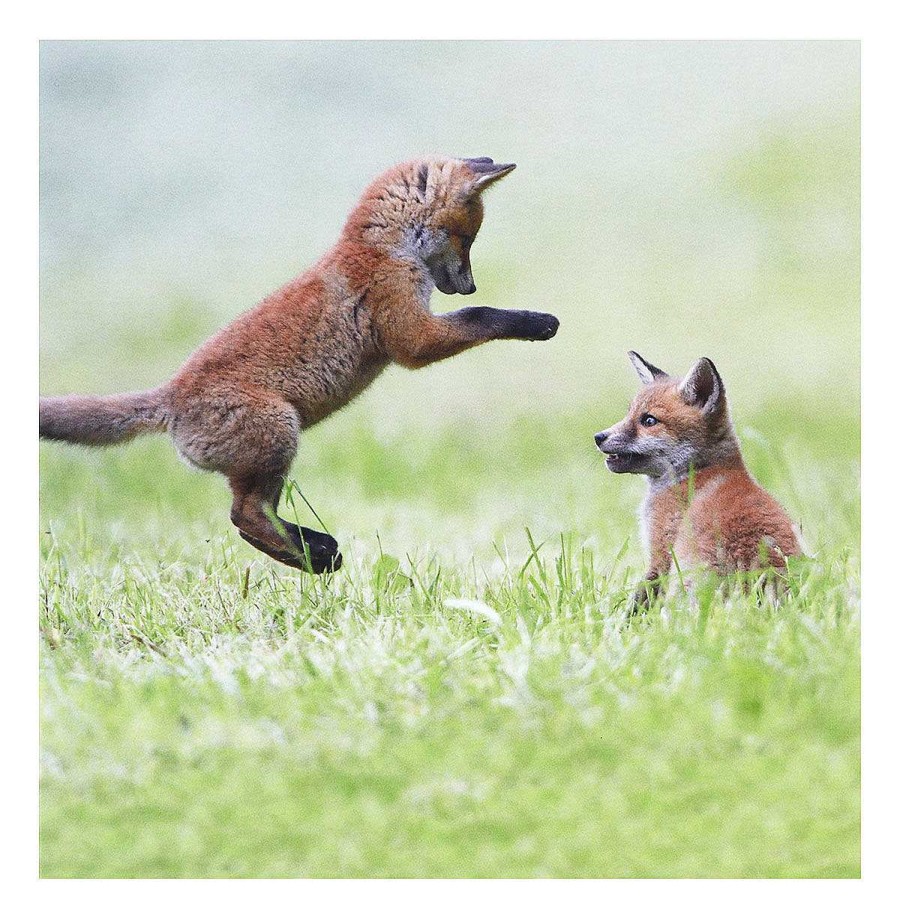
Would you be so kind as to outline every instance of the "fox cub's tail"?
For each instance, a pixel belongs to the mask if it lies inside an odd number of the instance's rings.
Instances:
[[[39,430],[41,438],[95,446],[109,445],[129,440],[142,433],[166,430],[167,416],[164,392],[162,388],[147,391],[106,396],[80,396],[46,397],[40,399]]]

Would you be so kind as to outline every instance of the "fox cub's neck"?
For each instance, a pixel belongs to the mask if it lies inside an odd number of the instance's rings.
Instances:
[[[723,424],[721,433],[710,443],[705,446],[689,447],[673,461],[670,469],[662,475],[647,475],[649,492],[651,496],[667,490],[675,485],[687,483],[690,479],[705,478],[710,469],[746,471],[738,441],[730,421],[726,418]]]

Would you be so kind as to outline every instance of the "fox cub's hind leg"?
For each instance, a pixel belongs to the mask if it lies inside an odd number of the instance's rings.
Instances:
[[[251,545],[283,564],[317,574],[334,571],[340,568],[343,561],[334,537],[285,521],[276,515],[283,482],[282,475],[265,479],[230,477],[229,481],[233,494],[231,520],[238,529],[240,536]]]
[[[296,411],[280,398],[255,394],[238,395],[215,384],[205,386],[205,394],[189,383],[186,389],[174,392],[170,431],[180,454],[196,466],[227,475],[233,494],[231,520],[244,540],[281,563],[318,574],[338,569],[342,562],[336,541],[329,535],[296,526],[277,517],[277,509],[284,478],[297,451],[298,423]]]

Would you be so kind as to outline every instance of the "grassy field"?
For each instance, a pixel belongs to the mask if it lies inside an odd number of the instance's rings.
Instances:
[[[398,468],[363,515],[316,502],[349,549],[347,569],[326,582],[290,573],[253,555],[229,532],[223,485],[179,470],[168,447],[147,444],[99,457],[50,448],[43,462],[42,672],[42,873],[49,876],[385,875],[404,876],[852,876],[859,872],[859,676],[857,510],[852,498],[855,463],[837,428],[795,448],[805,459],[794,473],[767,448],[750,453],[756,473],[814,528],[817,558],[798,572],[794,596],[777,612],[748,600],[670,605],[629,623],[617,605],[639,572],[631,489],[588,467],[589,441],[560,461],[546,435],[525,435],[534,456],[523,457],[521,431],[495,436],[508,449],[474,499],[458,483],[471,476],[471,456],[459,434],[422,434],[383,447],[384,458],[365,446],[366,431],[348,431],[330,452],[359,437],[363,446],[342,477],[361,485],[392,458]],[[566,499],[545,496],[559,465],[581,486]],[[376,514],[384,516],[382,529],[353,534],[347,524]],[[594,524],[557,535],[546,518]],[[437,457],[446,461],[425,483],[417,469]],[[420,528],[430,537],[412,545],[394,535]],[[506,510],[502,521],[480,520],[490,506]],[[529,553],[525,526],[542,547]],[[531,464],[532,457],[550,460],[546,473]]]
[[[506,118],[486,127],[525,147],[519,171],[488,197],[484,231],[472,253],[480,303],[551,310],[563,321],[558,337],[544,345],[487,346],[419,373],[391,370],[354,404],[303,437],[293,476],[343,548],[346,568],[320,580],[279,567],[243,544],[230,526],[225,482],[184,468],[163,436],[103,451],[42,446],[40,537],[41,873],[44,877],[357,876],[858,877],[860,869],[858,110],[801,91],[778,110],[739,79],[829,86],[821,44],[789,79],[784,61],[697,60],[697,72],[720,64],[722,89],[747,97],[754,114],[706,133],[689,116],[681,142],[651,120],[634,133],[662,134],[673,155],[652,154],[625,129],[596,145],[576,131],[607,70],[568,47],[574,94],[551,119],[584,153]],[[314,258],[336,233],[351,197],[380,166],[364,157],[353,171],[289,183],[283,190],[314,195],[326,222],[286,224],[223,207],[221,235],[166,216],[166,203],[107,160],[121,138],[123,160],[152,132],[167,133],[165,88],[196,73],[186,62],[147,102],[138,103],[149,63],[108,49],[97,56],[44,52],[41,380],[44,392],[119,390],[157,384],[209,332]],[[639,479],[608,474],[591,442],[594,432],[620,418],[637,384],[623,351],[632,347],[673,372],[708,354],[723,374],[749,467],[801,525],[812,555],[793,571],[791,594],[778,610],[742,595],[676,597],[628,621],[621,604],[644,567],[635,513],[644,488]],[[87,83],[100,92],[117,65],[135,67],[121,121],[139,124],[98,149],[97,173],[82,149],[106,133],[59,85]],[[417,139],[446,147],[456,127],[466,147],[482,139],[464,111],[437,104],[418,123]],[[120,185],[139,213],[121,217],[119,238],[66,224],[72,209],[113,220]],[[611,61],[617,91],[644,90],[665,63],[649,52],[632,86]],[[436,47],[422,76],[425,92],[459,61]],[[544,68],[546,55],[506,49],[511,73]],[[350,91],[347,120],[361,130],[371,104]],[[194,226],[192,279],[172,274]],[[411,47],[383,69],[387,80],[418,64]],[[703,93],[683,58],[679,78],[686,95]],[[490,93],[464,65],[459,92]],[[312,515],[298,498],[283,511],[312,526]],[[716,76],[709,97],[696,101],[697,121],[716,106]],[[376,148],[386,163],[405,154],[399,145]],[[341,54],[323,51],[322,66],[340,66]]]

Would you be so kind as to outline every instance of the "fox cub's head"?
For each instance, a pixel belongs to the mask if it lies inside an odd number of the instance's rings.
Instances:
[[[397,257],[407,259],[426,269],[438,290],[446,294],[472,294],[476,289],[471,269],[470,250],[483,220],[482,191],[514,169],[515,163],[497,164],[487,157],[464,159],[429,157],[400,164],[379,177],[368,189],[347,224],[347,228]]]
[[[722,462],[738,451],[728,412],[723,382],[713,363],[707,358],[700,359],[683,379],[674,378],[630,350],[629,356],[643,384],[624,419],[610,428],[595,435],[595,443],[606,456],[606,465],[611,472],[643,474],[655,478],[682,478],[692,470]]]

